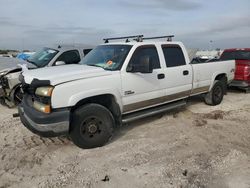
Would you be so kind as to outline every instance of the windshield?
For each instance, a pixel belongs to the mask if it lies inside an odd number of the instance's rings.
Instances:
[[[93,49],[80,63],[81,64],[100,67],[106,70],[120,70],[124,62],[124,61],[132,46],[130,45],[100,45]]]
[[[58,52],[59,51],[49,48],[43,48],[43,49],[37,52],[33,55],[27,59],[27,61],[37,66],[38,67],[43,67],[47,65],[51,60],[52,59],[53,59]]]
[[[223,60],[250,60],[250,51],[242,51],[238,50],[240,51],[225,51],[222,55],[220,59]]]

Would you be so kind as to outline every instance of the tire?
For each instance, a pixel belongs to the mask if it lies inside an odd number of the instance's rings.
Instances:
[[[12,90],[10,94],[9,100],[11,103],[12,104],[11,107],[13,107],[21,103],[22,99],[23,99],[23,95],[20,85],[18,85],[13,89]]]
[[[20,86],[17,88],[16,89],[14,93],[14,101],[13,101],[15,105],[16,105],[20,104],[23,98],[23,94],[21,90]]]
[[[98,147],[100,147],[104,145],[109,141],[113,134],[114,124],[114,119],[110,111],[102,105],[91,103],[78,108],[73,113],[72,121],[69,134],[74,144],[81,148],[86,149]]]
[[[0,103],[1,105],[6,106],[5,99],[4,98],[0,98]]]
[[[224,84],[223,82],[219,80],[215,80],[215,81],[212,88],[210,92],[205,95],[204,99],[206,104],[213,106],[220,104],[222,102],[224,95]]]
[[[224,95],[227,95],[227,76],[226,78],[225,76],[220,79],[220,80],[223,84],[223,89]]]
[[[245,87],[245,92],[246,94],[250,93],[250,87],[246,88]]]

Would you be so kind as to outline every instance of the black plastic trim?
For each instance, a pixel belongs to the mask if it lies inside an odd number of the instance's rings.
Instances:
[[[30,105],[31,103],[31,101],[28,101],[29,99],[27,95],[25,95],[23,99],[21,104],[24,109],[24,110],[26,114],[30,119],[36,123],[41,124],[48,124],[55,123],[63,121],[65,121],[69,120],[70,110],[69,108],[61,109],[57,111],[53,111],[52,113],[48,114],[40,112],[36,110]]]
[[[30,101],[30,98],[26,95],[22,101],[22,102],[18,107],[18,109],[21,121],[24,125],[27,128],[32,132],[41,136],[46,137],[53,137],[61,135],[65,135],[68,134],[68,130],[64,130],[60,132],[54,132],[52,127],[51,130],[42,131],[37,128],[36,130],[36,126],[43,125],[50,126],[54,124],[59,124],[58,126],[61,126],[60,122],[69,122],[70,120],[70,109],[68,108],[63,108],[56,110],[49,114],[46,114],[38,111],[34,109],[31,105],[32,101]],[[33,121],[34,124],[31,123],[30,120]],[[28,118],[25,117],[27,116]]]
[[[234,80],[228,85],[231,86],[232,86],[244,88],[250,87],[250,83],[249,85],[247,81],[235,80]]]

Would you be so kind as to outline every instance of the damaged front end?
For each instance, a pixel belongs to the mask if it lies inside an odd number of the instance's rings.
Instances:
[[[16,68],[9,70],[5,70],[0,73],[0,100],[1,104],[5,105],[9,107],[13,107],[21,102],[22,98],[22,94],[20,84],[19,77],[20,73],[22,70],[22,68]]]
[[[5,76],[6,76],[7,73],[8,75],[8,71],[4,70],[5,71],[0,72],[0,97],[1,99],[6,96],[5,91],[6,88],[8,88],[8,81],[7,81]]]

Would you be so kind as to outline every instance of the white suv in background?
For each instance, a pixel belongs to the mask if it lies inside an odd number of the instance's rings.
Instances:
[[[75,64],[79,63],[84,56],[92,49],[90,48],[86,48],[86,46],[60,45],[59,46],[49,47],[45,47],[38,51],[30,57],[26,61],[22,61],[21,66],[17,66],[13,67],[13,65],[6,69],[0,71],[0,99],[1,103],[6,105],[10,107],[14,106],[20,103],[22,99],[22,94],[20,86],[19,77],[20,73],[27,67],[29,69],[34,69],[53,66],[66,65],[71,64]]]

